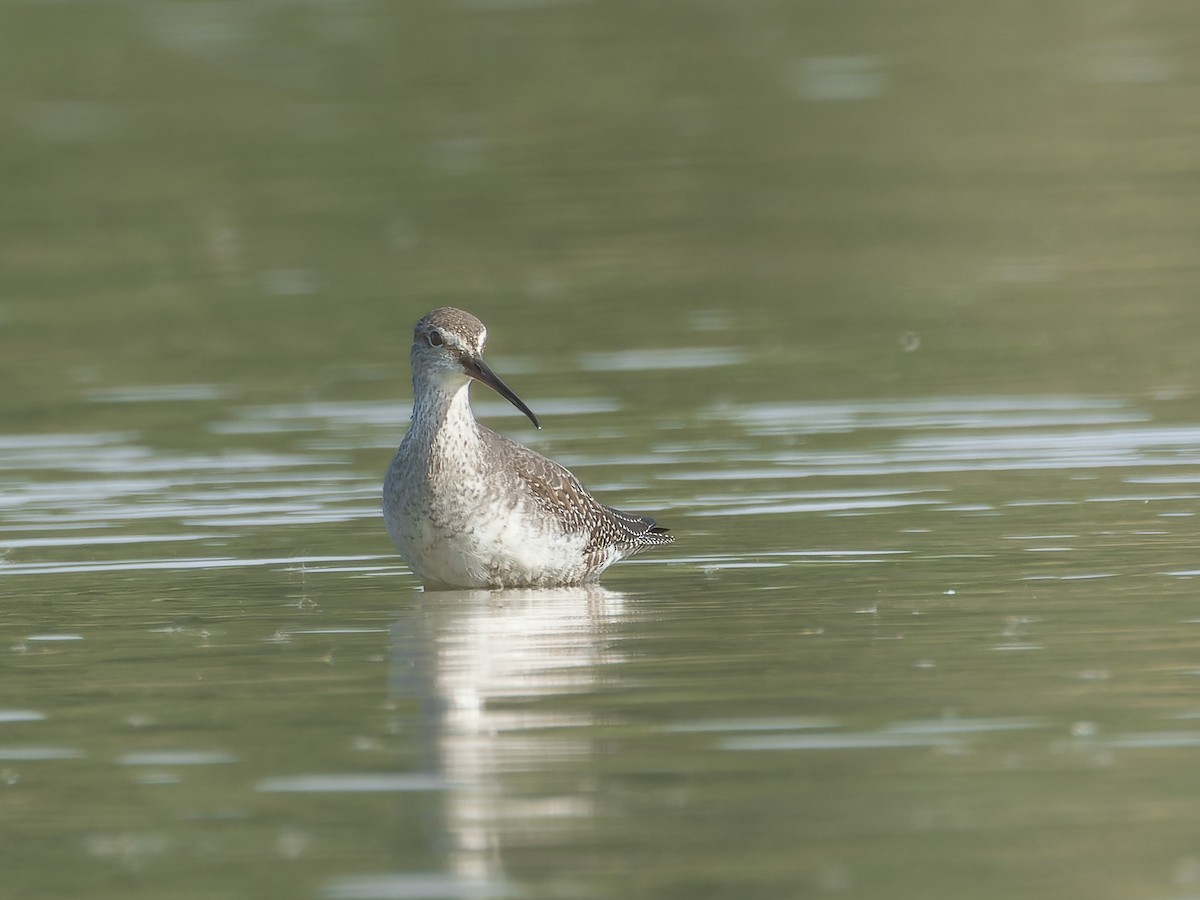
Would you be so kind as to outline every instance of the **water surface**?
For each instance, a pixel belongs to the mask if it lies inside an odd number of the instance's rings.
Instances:
[[[681,540],[614,569],[603,587],[538,591],[425,593],[385,544],[377,509],[379,470],[347,461],[344,448],[372,447],[381,466],[399,426],[369,404],[229,408],[209,426],[224,435],[233,421],[259,448],[212,454],[157,449],[126,434],[20,436],[4,448],[7,671],[0,758],[24,883],[66,893],[105,878],[152,893],[199,884],[338,897],[657,895],[681,883],[766,896],[793,888],[887,896],[895,879],[934,869],[951,889],[988,895],[1061,883],[1069,893],[1153,863],[1164,886],[1186,865],[1198,673],[1190,544],[1198,447],[1195,425],[1157,422],[1152,406],[1112,397],[958,397],[777,407],[696,405],[685,423],[664,433],[623,431],[620,408],[563,404],[557,452],[616,503],[659,510]],[[1119,837],[1126,851],[1063,880],[1062,869]],[[969,872],[984,865],[1009,873],[982,883]]]
[[[0,10],[0,161],[9,175],[0,217],[0,896],[26,897],[601,898],[1182,898],[1200,895],[1197,831],[1200,647],[1195,518],[1200,501],[1196,272],[1194,5],[1175,0],[1130,4],[795,4],[367,3],[12,3]],[[409,329],[430,307],[465,306],[489,324],[489,360],[546,423],[538,432],[497,396],[475,395],[486,422],[568,465],[608,503],[657,515],[679,542],[618,565],[590,589],[424,594],[389,546],[378,511],[381,477],[406,425]]]

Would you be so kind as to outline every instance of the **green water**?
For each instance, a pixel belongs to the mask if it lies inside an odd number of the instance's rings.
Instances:
[[[1196,27],[1192,3],[746,3],[362,2],[8,3],[0,12],[0,897],[617,898],[1182,898],[1200,896],[1200,645],[1195,516],[1200,490]],[[406,425],[410,326],[428,309],[452,303],[489,324],[489,361],[544,421],[539,433],[499,398],[475,392],[481,419],[568,465],[609,504],[656,514],[679,541],[611,569],[598,589],[425,595],[390,548],[377,507],[381,477]]]

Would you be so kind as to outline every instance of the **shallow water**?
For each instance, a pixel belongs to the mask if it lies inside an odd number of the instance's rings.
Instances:
[[[1191,535],[1199,445],[1196,425],[1157,422],[1152,407],[1110,397],[958,397],[731,409],[701,405],[670,433],[622,433],[606,403],[562,404],[545,433],[520,435],[537,445],[556,430],[558,454],[615,501],[658,509],[681,540],[614,569],[601,587],[541,591],[421,593],[383,538],[377,508],[379,469],[346,463],[343,447],[384,447],[397,432],[395,403],[227,408],[209,427],[248,441],[237,453],[167,452],[125,434],[12,436],[3,443],[6,700],[0,715],[0,774],[10,836],[9,884],[28,892],[204,896],[225,891],[330,897],[659,896],[692,887],[703,894],[894,896],[896,881],[949,895],[1125,895],[1190,878],[1200,666]]]
[[[607,898],[1182,898],[1200,896],[1200,636],[1196,512],[1200,505],[1195,167],[1194,3],[803,5],[766,0],[698,5],[534,3],[149,3],[9,3],[0,10],[0,162],[9,176],[0,210],[0,871],[0,897]],[[497,396],[475,393],[481,419],[571,467],[607,503],[657,515],[679,542],[619,564],[587,590],[423,594],[389,545],[378,510],[381,479],[408,417],[407,348],[414,320],[446,303],[469,308],[489,324],[489,361],[545,422],[540,432]]]

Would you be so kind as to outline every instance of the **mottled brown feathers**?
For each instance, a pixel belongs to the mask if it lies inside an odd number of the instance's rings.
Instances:
[[[538,505],[555,516],[569,532],[588,532],[587,553],[614,545],[633,552],[646,546],[672,543],[674,538],[650,517],[620,511],[600,504],[567,469],[516,442],[485,427],[479,427],[486,443],[498,445],[491,449],[500,458],[504,458]]]

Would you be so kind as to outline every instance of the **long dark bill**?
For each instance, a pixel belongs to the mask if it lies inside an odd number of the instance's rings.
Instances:
[[[537,417],[532,411],[490,368],[482,359],[467,359],[463,361],[465,370],[468,375],[491,388],[511,403],[529,418],[536,428],[540,429],[541,425]]]

